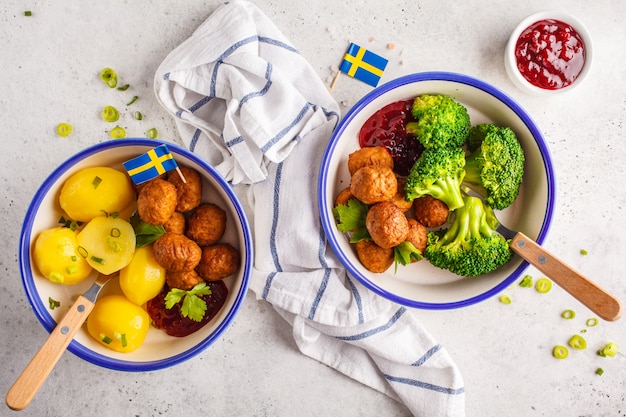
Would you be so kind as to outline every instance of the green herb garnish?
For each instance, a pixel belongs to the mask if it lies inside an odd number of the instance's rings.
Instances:
[[[525,275],[519,284],[521,287],[528,288],[532,287],[533,283],[533,280],[531,275]]]
[[[351,232],[350,241],[352,244],[362,240],[370,240],[371,238],[366,227],[366,217],[370,207],[356,199],[349,199],[347,205],[339,204],[333,210],[333,214],[338,222],[337,228],[343,232]]]
[[[101,184],[102,180],[100,177],[96,176],[95,176],[92,182],[94,189],[97,189],[100,184]]]
[[[138,100],[139,97],[135,95],[131,100],[131,101],[126,104],[128,106],[132,105],[134,103]]]
[[[55,300],[51,297],[50,296],[48,300],[49,302],[49,307],[52,311],[53,310],[58,307],[60,307],[60,302],[56,300]]]
[[[396,269],[398,264],[404,265],[408,265],[414,261],[418,261],[424,258],[421,253],[410,241],[405,241],[394,247],[394,257],[396,264]]]
[[[206,302],[200,297],[203,295],[208,295],[212,293],[211,289],[207,286],[206,281],[198,284],[188,291],[176,288],[171,289],[165,297],[166,308],[170,309],[182,300],[181,313],[183,317],[187,317],[197,322],[202,321],[207,308]]]
[[[161,236],[165,233],[165,229],[160,225],[152,225],[140,219],[140,218],[137,212],[134,212],[129,220],[134,230],[136,237],[136,247],[139,248],[150,244],[157,240]]]

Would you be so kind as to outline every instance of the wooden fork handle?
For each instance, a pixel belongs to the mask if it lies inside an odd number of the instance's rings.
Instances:
[[[5,398],[7,406],[14,410],[22,410],[29,404],[60,358],[63,353],[94,307],[94,303],[80,295],[67,313],[52,331],[47,339],[9,390]]]
[[[619,301],[612,295],[559,259],[522,233],[518,232],[511,241],[511,249],[531,264],[604,320],[614,321],[620,318],[622,311],[622,307]]]

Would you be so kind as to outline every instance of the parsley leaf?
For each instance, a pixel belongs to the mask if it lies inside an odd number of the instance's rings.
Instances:
[[[167,309],[171,309],[175,305],[182,301],[181,311],[182,317],[187,317],[199,323],[203,319],[207,308],[206,302],[201,296],[206,295],[210,295],[212,292],[205,282],[203,282],[198,284],[188,291],[176,288],[171,288],[165,298],[165,305]]]
[[[349,199],[347,205],[339,204],[333,209],[333,213],[338,222],[337,228],[343,232],[351,232],[350,242],[355,243],[362,240],[367,240],[371,239],[370,235],[366,228],[366,218],[369,208],[367,205],[356,199]]]
[[[159,225],[152,225],[140,219],[139,214],[135,211],[129,220],[134,230],[136,237],[136,247],[139,248],[150,244],[157,240],[161,235],[165,234],[165,230],[163,226]]]

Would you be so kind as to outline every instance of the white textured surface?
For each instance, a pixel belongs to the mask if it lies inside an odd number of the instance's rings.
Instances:
[[[527,110],[543,132],[551,148],[557,177],[557,203],[555,221],[544,246],[626,301],[624,270],[626,190],[622,184],[626,159],[626,26],[626,3],[571,1],[565,6],[552,0],[516,2],[478,1],[311,1],[261,0],[256,2],[318,71],[321,78],[329,83],[350,39],[390,59],[383,81],[412,72],[435,70],[461,72],[484,80],[507,92]],[[0,364],[0,392],[4,394],[47,335],[30,310],[20,283],[16,247],[24,213],[37,187],[56,165],[86,146],[107,139],[108,125],[99,118],[100,108],[111,103],[121,109],[132,94],[141,97],[134,106],[146,116],[141,123],[126,117],[129,136],[143,136],[149,127],[157,127],[162,138],[176,139],[173,121],[159,108],[152,94],[152,74],[163,58],[198,26],[220,2],[211,1],[61,2],[22,2],[7,0],[0,7],[0,36],[3,46],[0,67],[1,185],[0,228],[6,248],[0,258]],[[403,406],[300,354],[291,339],[290,330],[268,305],[256,301],[251,293],[236,320],[224,337],[199,356],[175,368],[151,373],[120,373],[96,367],[66,353],[27,410],[20,412],[26,416],[128,416],[191,415],[250,416],[338,415],[343,416],[408,416]],[[457,361],[465,379],[467,416],[626,416],[626,354],[609,359],[595,356],[595,350],[611,339],[626,349],[626,321],[604,322],[586,332],[589,348],[558,362],[550,356],[551,349],[582,329],[591,313],[557,287],[545,296],[520,287],[507,291],[514,303],[505,307],[495,299],[456,311],[413,311]],[[538,10],[564,7],[584,22],[594,38],[595,61],[588,79],[577,90],[551,98],[530,97],[516,90],[505,75],[502,55],[509,33],[520,19]],[[371,87],[342,76],[333,93],[345,112]],[[113,67],[133,89],[123,93],[103,88],[97,73],[105,66]],[[72,122],[75,132],[68,138],[55,137],[54,128],[60,121]],[[566,308],[575,309],[578,317],[568,323],[558,316]],[[18,415],[3,406],[0,415]],[[597,367],[605,368],[603,377],[593,374]],[[586,258],[579,254],[581,247],[590,251]],[[32,10],[32,17],[24,17],[24,10]]]

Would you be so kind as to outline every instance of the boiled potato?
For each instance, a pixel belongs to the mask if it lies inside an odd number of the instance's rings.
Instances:
[[[66,180],[62,188],[59,199],[61,207],[72,220],[86,222],[97,216],[101,216],[107,213],[118,213],[128,207],[135,198],[134,187],[126,174],[113,168],[105,167],[89,167],[75,173]]]
[[[77,239],[77,233],[73,230],[63,227],[55,227],[41,232],[35,242],[33,254],[35,263],[41,274],[54,283],[71,285],[79,283],[89,276],[92,271],[92,268],[82,255],[79,254],[79,245]]]
[[[123,293],[129,300],[138,305],[142,305],[159,294],[166,280],[166,270],[158,264],[153,254],[152,246],[144,246],[137,249],[130,263],[120,271],[119,282]]]
[[[85,253],[87,262],[95,269],[102,274],[109,275],[120,270],[129,264],[135,252],[136,240],[134,230],[130,223],[124,219],[107,216],[93,217],[77,235],[78,244]]]

